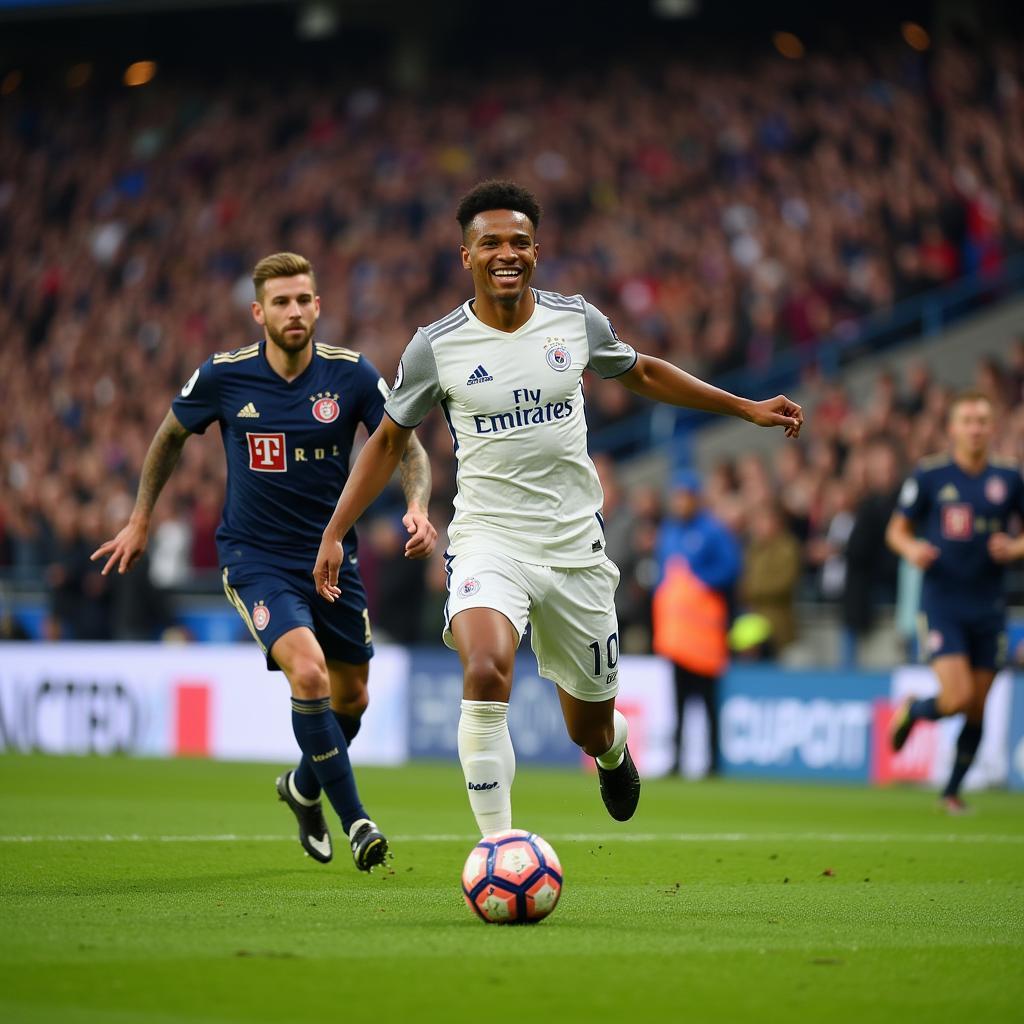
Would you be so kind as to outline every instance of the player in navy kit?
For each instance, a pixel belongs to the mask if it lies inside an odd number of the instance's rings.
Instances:
[[[267,658],[268,669],[282,669],[291,686],[293,729],[303,756],[298,767],[277,779],[277,793],[298,818],[300,843],[309,855],[323,863],[334,855],[319,796],[322,789],[341,819],[358,868],[368,871],[386,857],[387,841],[360,803],[347,750],[367,704],[368,663],[373,651],[365,594],[358,572],[355,530],[344,536],[345,599],[331,606],[319,600],[310,575],[322,531],[347,478],[354,435],[361,423],[371,435],[380,423],[388,390],[373,365],[354,351],[313,341],[319,305],[312,268],[304,257],[282,252],[263,259],[254,270],[253,318],[263,327],[265,340],[208,358],[183,386],[149,448],[142,471],[135,508],[127,525],[93,554],[93,560],[108,557],[102,573],[128,571],[146,547],[151,512],[189,436],[219,422],[227,463],[227,491],[217,541],[225,592]],[[425,558],[431,553],[437,536],[426,515],[430,489],[429,461],[417,441],[399,467],[406,500],[407,558]]]
[[[894,551],[924,571],[921,608],[926,623],[925,649],[941,686],[938,697],[907,701],[894,721],[891,739],[894,750],[902,749],[915,723],[963,713],[965,720],[957,744],[956,759],[941,801],[949,813],[961,813],[966,809],[958,793],[980,744],[985,700],[1006,652],[1005,564],[1024,556],[1024,536],[1011,537],[1008,532],[1011,517],[1024,515],[1024,484],[1018,467],[989,457],[993,431],[993,409],[986,395],[971,392],[954,399],[948,424],[952,445],[950,455],[925,459],[905,482],[887,531],[887,542]]]

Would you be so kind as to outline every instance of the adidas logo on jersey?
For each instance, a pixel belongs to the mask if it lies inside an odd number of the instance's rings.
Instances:
[[[467,381],[467,385],[471,385],[486,382],[493,381],[493,376],[489,375],[485,369],[481,364],[472,372]]]
[[[237,418],[259,418],[260,414],[256,409],[252,402],[248,402],[241,408],[237,414]]]

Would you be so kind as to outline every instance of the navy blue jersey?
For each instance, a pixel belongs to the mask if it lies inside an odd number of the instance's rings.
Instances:
[[[1004,567],[992,559],[987,548],[990,535],[1006,531],[1012,514],[1024,515],[1024,482],[1017,467],[1005,462],[989,462],[978,475],[969,475],[948,456],[923,460],[904,484],[899,497],[898,510],[914,524],[918,536],[936,546],[941,553],[924,575],[922,605],[926,608],[960,608],[966,614],[1000,611],[1005,607]]]
[[[347,349],[315,342],[311,364],[291,383],[279,376],[266,360],[264,340],[233,351],[215,354],[203,363],[172,403],[173,413],[188,431],[202,434],[213,421],[220,424],[227,465],[227,485],[222,520],[216,535],[221,566],[255,562],[286,568],[313,569],[322,534],[347,479],[354,436],[360,422],[372,433],[381,421],[387,388],[377,371],[362,355]],[[346,559],[355,559],[356,537],[353,529],[344,539]]]

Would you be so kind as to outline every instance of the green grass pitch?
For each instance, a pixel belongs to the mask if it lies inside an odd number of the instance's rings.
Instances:
[[[549,837],[561,856],[567,882],[556,914],[537,927],[485,927],[463,905],[458,875],[475,836],[457,764],[360,771],[365,801],[393,839],[394,861],[369,877],[356,872],[343,846],[327,867],[302,856],[288,811],[275,800],[273,765],[6,756],[0,758],[0,1019],[8,1024],[166,1024],[170,1022],[481,1021],[620,1021],[995,1022],[1024,1021],[1024,796],[999,793],[978,794],[974,817],[953,819],[936,814],[932,795],[918,791],[667,780],[647,782],[635,821],[620,826],[605,816],[594,779],[580,772],[521,770],[516,782],[516,823]]]

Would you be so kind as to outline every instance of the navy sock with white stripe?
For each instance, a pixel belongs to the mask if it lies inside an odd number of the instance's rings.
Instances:
[[[338,722],[330,708],[330,700],[326,697],[318,700],[304,700],[292,698],[292,724],[296,739],[317,780],[340,819],[347,834],[354,821],[369,817],[361,804],[348,755],[347,744]],[[297,785],[298,791],[304,795],[302,788]]]

